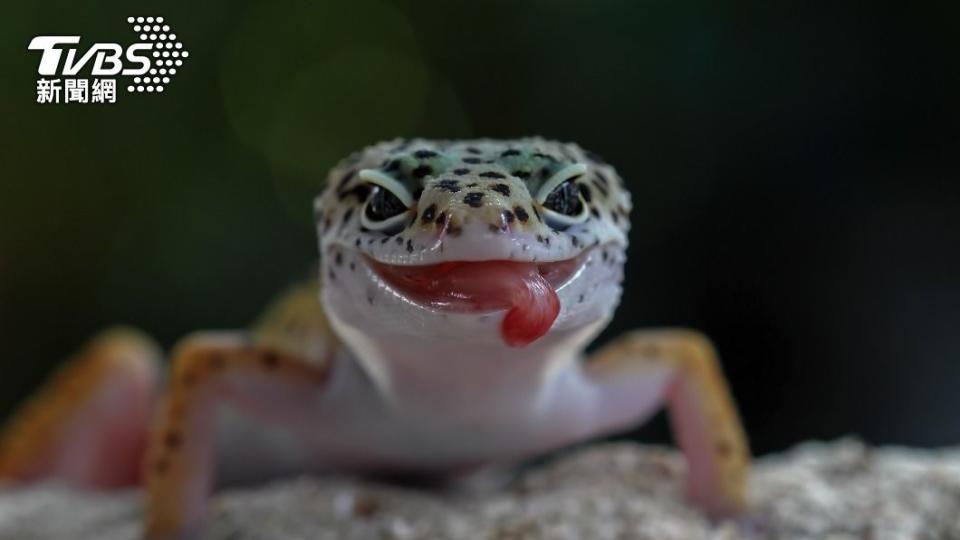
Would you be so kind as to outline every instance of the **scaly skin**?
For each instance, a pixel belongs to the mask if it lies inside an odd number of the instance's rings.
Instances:
[[[152,344],[109,333],[15,418],[0,446],[0,476],[22,481],[58,476],[81,486],[111,486],[139,480],[104,468],[104,452],[117,464],[144,463],[149,518],[145,531],[148,538],[192,538],[200,532],[212,482],[242,481],[290,472],[331,470],[453,476],[521,459],[581,440],[634,427],[666,404],[688,465],[687,491],[691,500],[713,515],[734,515],[744,510],[749,449],[712,346],[698,333],[679,330],[632,332],[586,359],[582,350],[609,321],[620,298],[631,202],[623,182],[611,166],[575,145],[530,138],[504,141],[393,141],[372,146],[343,160],[331,173],[315,205],[321,255],[320,280],[287,291],[250,332],[202,332],[186,338],[174,349],[172,375],[157,406],[145,460],[142,453],[143,406],[117,415],[116,399],[150,404],[156,366]],[[59,388],[75,388],[65,399]]]

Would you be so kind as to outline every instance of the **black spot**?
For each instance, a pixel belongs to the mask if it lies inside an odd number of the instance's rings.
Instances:
[[[571,242],[574,247],[579,247],[580,243],[580,241],[578,237],[576,236],[571,236]]]
[[[432,204],[426,208],[423,212],[420,220],[424,223],[428,223],[435,218],[436,208],[436,204]]]
[[[604,262],[606,262],[607,261],[609,257],[607,252],[604,249],[601,253],[601,257]]]
[[[509,210],[504,210],[502,213],[503,219],[504,217],[505,222],[509,223],[513,223],[515,221],[516,217],[514,213]]]
[[[443,179],[436,184],[438,188],[446,190],[453,193],[459,192],[461,188],[457,180],[451,179]]]
[[[433,168],[427,165],[422,165],[413,169],[412,173],[415,178],[422,178],[433,173]]]
[[[355,271],[356,270],[356,266],[354,262],[351,262],[349,265],[349,267],[351,271]]]
[[[413,156],[419,159],[424,159],[433,157],[438,156],[436,152],[429,150],[419,150],[413,153]]]
[[[542,222],[543,220],[536,206],[533,206],[531,207],[538,221]]]
[[[551,175],[551,171],[550,167],[545,167],[541,169],[539,174],[542,179],[547,179]]]
[[[492,186],[491,189],[500,193],[505,196],[510,197],[510,187],[505,184],[499,183]]]
[[[599,210],[595,207],[591,207],[590,212],[593,217],[599,219],[600,215]]]
[[[582,293],[578,298],[578,303],[583,303],[584,299],[584,295]]]
[[[411,254],[414,250],[414,248],[412,244],[412,240],[408,239],[406,243],[406,251]]]
[[[446,225],[448,219],[448,215],[446,213],[442,213],[437,216],[437,217],[435,221],[436,224],[442,227],[442,226]]]
[[[337,252],[334,259],[335,264],[338,266],[342,265],[343,261],[343,257],[341,252]]]
[[[516,215],[517,219],[518,219],[522,222],[527,222],[529,218],[529,215],[525,209],[521,206],[516,206],[512,209]]]
[[[395,237],[395,242],[396,240],[397,245],[402,245],[404,240],[402,236],[399,236]]]
[[[598,171],[596,171],[595,174],[598,181],[605,186],[609,183],[607,178],[605,175]]]
[[[466,151],[472,154],[481,154],[481,151],[478,149],[474,147],[468,147],[467,146]]]
[[[595,182],[594,184],[595,188],[599,191],[604,198],[608,198],[609,192],[605,185],[600,183],[601,182]]]
[[[279,363],[279,359],[275,352],[269,351],[265,351],[261,357],[261,361],[266,368],[271,369],[278,367]]]
[[[453,174],[460,176],[468,174],[470,170],[466,168],[460,168],[452,170]]]
[[[531,175],[529,172],[520,170],[516,170],[511,173],[511,175],[524,180],[528,179]]]
[[[482,206],[483,193],[477,192],[472,192],[465,195],[463,199],[463,202],[472,207],[477,208]]]
[[[324,219],[324,228],[329,230],[332,224],[330,217],[329,216]]]
[[[500,179],[505,178],[505,175],[502,174],[498,172],[492,171],[486,171],[479,174],[480,177]]]
[[[537,241],[540,243],[545,243],[545,239],[542,235],[538,234],[536,237]]]
[[[385,244],[389,241],[389,237],[385,237],[381,239],[381,244]]]
[[[173,450],[180,446],[181,441],[181,437],[179,433],[175,431],[170,431],[165,434],[164,439],[164,444],[168,449]]]
[[[373,305],[374,301],[373,297],[368,295],[367,300],[370,305]]]
[[[399,169],[401,165],[400,159],[394,159],[389,161],[384,169],[384,170],[389,172],[394,171]]]
[[[587,185],[582,182],[579,186],[579,190],[581,195],[586,202],[591,202],[592,198],[592,193]]]
[[[360,238],[357,238],[355,241],[355,245],[356,247],[360,247],[362,242]]]
[[[479,184],[475,182],[472,182],[465,185],[469,188],[476,187],[479,185]]]
[[[351,170],[346,173],[341,178],[338,184],[338,190],[342,190],[351,179],[352,179],[356,172],[355,170]]]
[[[349,220],[352,216],[353,211],[353,207],[349,207],[344,214],[344,215],[342,219],[342,225],[345,225]]]
[[[474,164],[478,164],[482,162],[482,160],[478,158],[470,157],[466,157],[461,160],[465,163]]]
[[[515,149],[510,149],[506,150],[501,153],[501,157],[515,156],[520,155],[520,151]]]

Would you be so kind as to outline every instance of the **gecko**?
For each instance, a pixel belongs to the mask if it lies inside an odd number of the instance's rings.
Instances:
[[[664,407],[686,463],[685,492],[689,500],[713,517],[743,514],[751,451],[713,345],[701,333],[683,328],[633,330],[587,355],[585,348],[610,321],[621,296],[632,204],[627,185],[611,164],[577,145],[530,137],[521,139],[444,141],[401,139],[374,144],[347,157],[332,169],[313,205],[320,252],[317,276],[289,288],[247,330],[198,332],[185,337],[171,350],[169,370],[159,347],[147,335],[126,327],[107,329],[77,352],[10,418],[0,437],[0,479],[15,486],[53,478],[81,488],[109,489],[143,485],[145,496],[145,539],[195,539],[202,531],[210,495],[216,486],[308,471],[464,479],[500,464],[515,463],[578,442],[635,428]]]

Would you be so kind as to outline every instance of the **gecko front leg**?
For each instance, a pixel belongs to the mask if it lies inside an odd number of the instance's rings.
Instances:
[[[661,399],[666,401],[675,438],[684,454],[688,465],[686,482],[688,497],[711,514],[717,516],[737,515],[746,509],[745,491],[750,459],[748,443],[714,349],[702,334],[687,330],[634,331],[600,350],[589,361],[586,368],[588,377],[598,387],[595,421],[604,423],[604,429],[623,428],[635,423],[649,411],[649,396],[641,396],[642,389],[649,391],[650,381],[662,391]]]
[[[239,332],[211,333],[196,334],[184,341],[174,353],[173,377],[162,403],[151,437],[146,464],[148,521],[146,535],[149,539],[192,538],[197,534],[203,521],[215,466],[215,418],[218,405],[227,402],[254,416],[268,417],[273,422],[294,422],[307,403],[324,388],[329,369],[328,364],[311,363],[307,358],[266,344],[253,342],[247,334]]]
[[[100,489],[129,487],[140,481],[141,462],[144,454],[147,428],[156,400],[161,354],[155,343],[141,332],[127,328],[115,328],[103,332],[65,362],[44,387],[28,400],[12,417],[0,433],[0,481],[18,485],[54,479],[79,487]]]

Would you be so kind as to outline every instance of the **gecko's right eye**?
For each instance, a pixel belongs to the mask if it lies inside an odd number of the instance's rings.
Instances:
[[[411,196],[404,186],[392,178],[376,170],[362,170],[359,174],[360,178],[367,181],[371,187],[371,193],[365,203],[361,216],[361,224],[365,228],[390,234],[401,230],[409,218],[409,210],[413,203]]]

